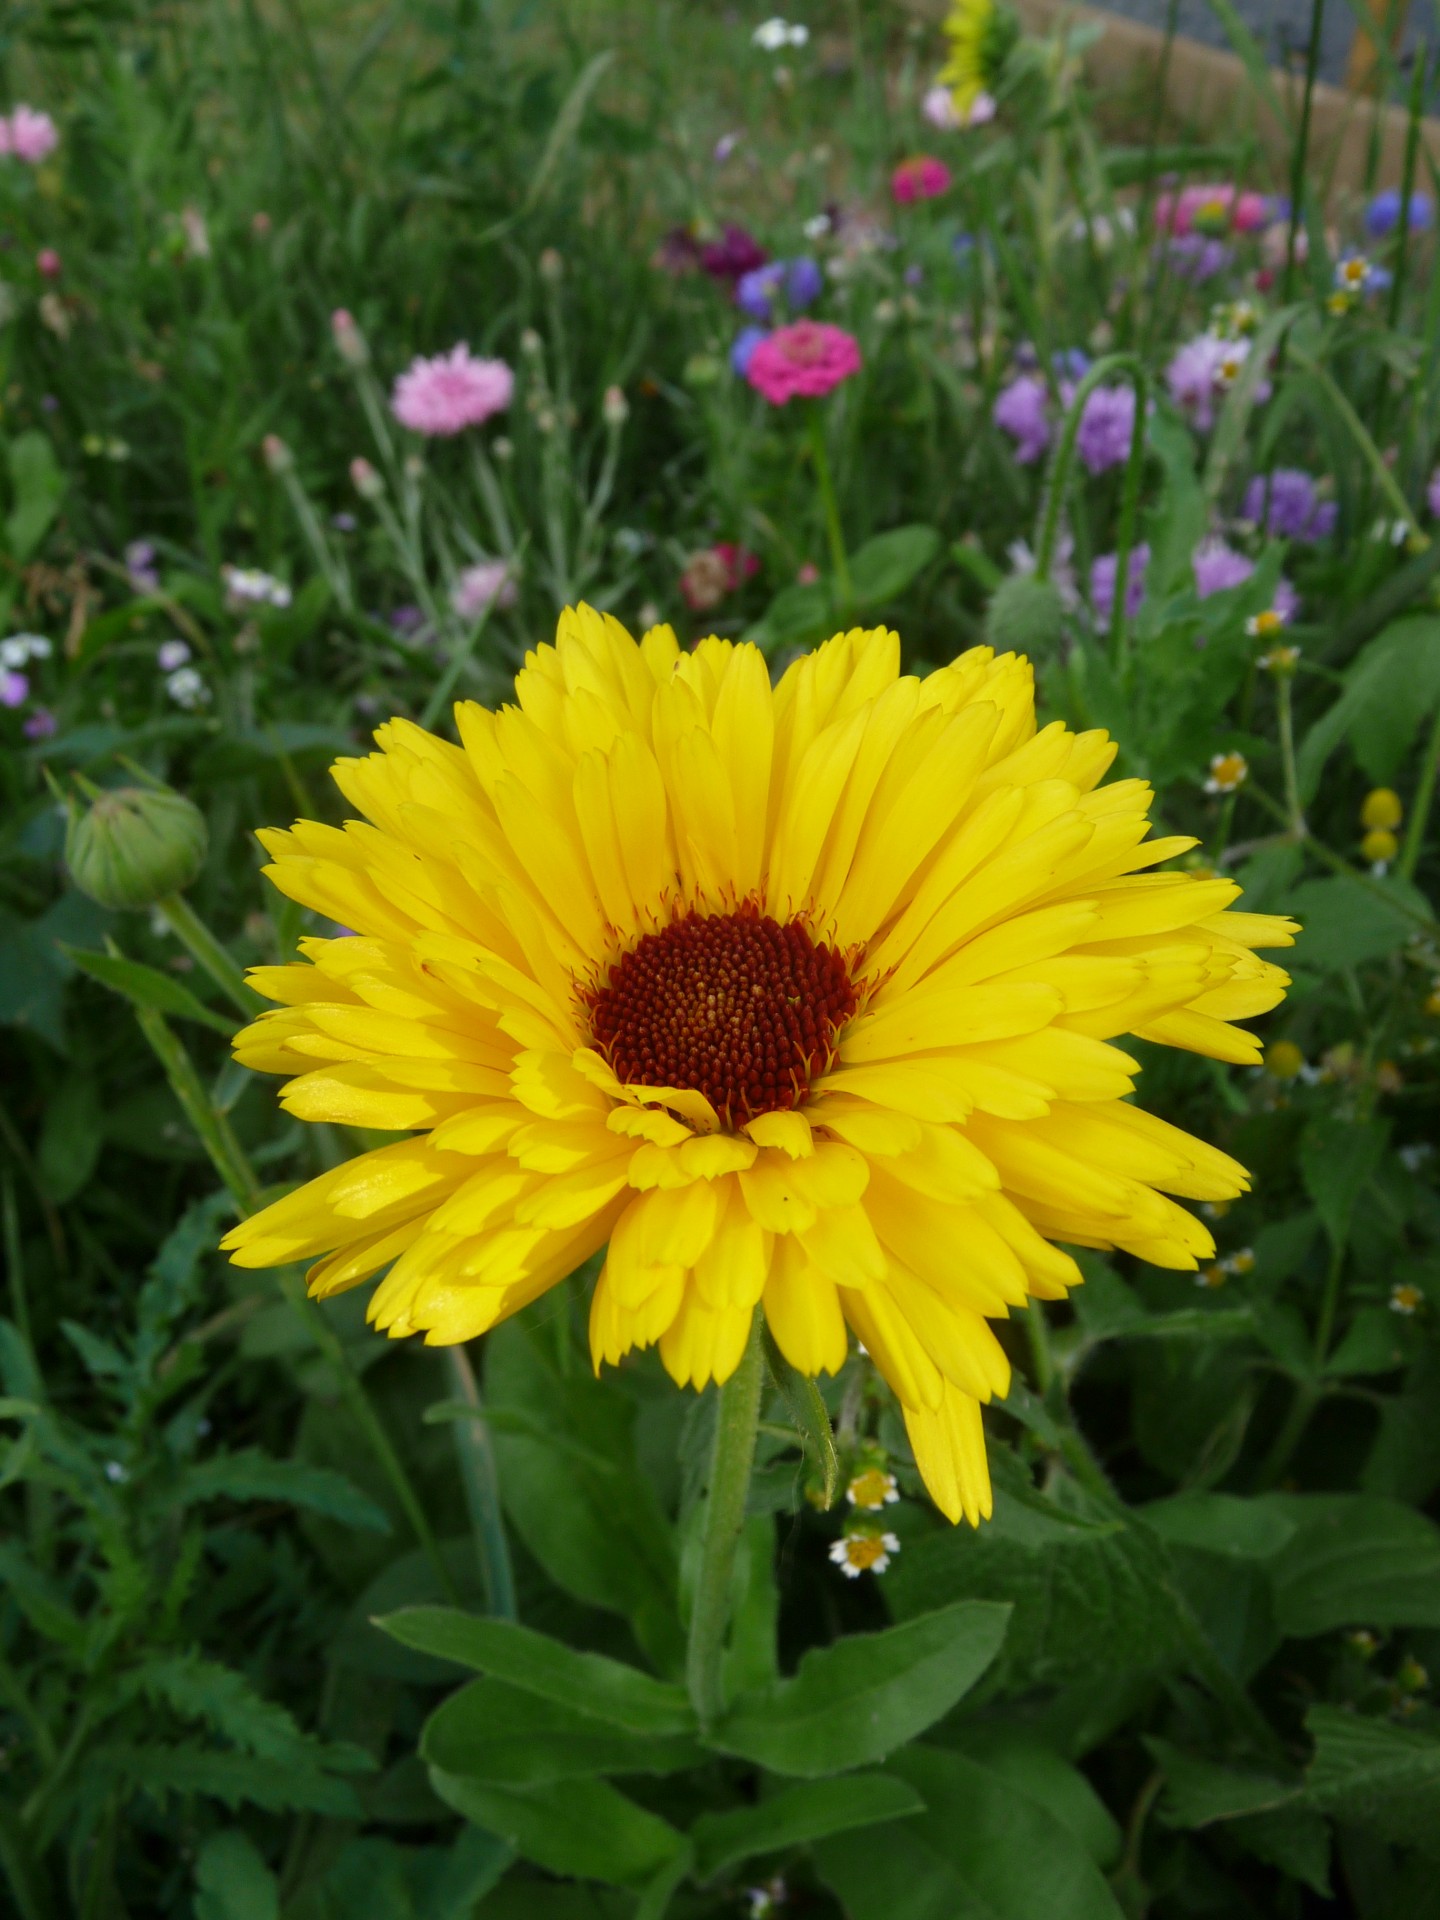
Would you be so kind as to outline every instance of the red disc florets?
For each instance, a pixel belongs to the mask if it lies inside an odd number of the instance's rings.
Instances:
[[[658,933],[649,934],[610,968],[606,981],[588,996],[592,1034],[621,1082],[695,1089],[705,1094],[726,1126],[738,1127],[761,1113],[794,1108],[833,1059],[836,1031],[856,1012],[856,997],[841,952],[814,939],[802,921],[780,922],[750,906],[725,915],[686,914]]]

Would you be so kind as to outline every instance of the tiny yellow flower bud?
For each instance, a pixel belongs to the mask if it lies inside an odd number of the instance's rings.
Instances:
[[[1295,1080],[1305,1066],[1305,1057],[1302,1051],[1293,1041],[1280,1040],[1271,1043],[1265,1050],[1263,1063],[1266,1072],[1273,1078],[1284,1081]]]
[[[1393,789],[1379,788],[1368,793],[1360,808],[1360,819],[1363,826],[1368,829],[1393,830],[1401,824],[1404,816],[1403,804]]]
[[[1394,834],[1387,830],[1377,828],[1367,833],[1361,841],[1361,850],[1364,858],[1373,865],[1386,865],[1395,858],[1399,849],[1399,844]]]

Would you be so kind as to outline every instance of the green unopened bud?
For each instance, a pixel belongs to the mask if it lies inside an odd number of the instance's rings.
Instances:
[[[191,802],[168,788],[159,785],[100,790],[83,812],[72,799],[65,848],[65,862],[77,888],[101,905],[113,909],[145,907],[190,885],[202,868],[209,838],[204,817]]]
[[[1004,580],[992,595],[985,618],[986,639],[1000,651],[1015,651],[1031,655],[1048,656],[1057,650],[1062,634],[1064,609],[1060,594],[1052,582],[1039,580],[1030,574],[1016,574]]]

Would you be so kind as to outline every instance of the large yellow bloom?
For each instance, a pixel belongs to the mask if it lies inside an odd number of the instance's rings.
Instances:
[[[460,747],[397,720],[378,730],[379,753],[337,763],[335,781],[364,820],[263,833],[278,888],[358,934],[303,942],[305,962],[254,970],[253,984],[279,1003],[237,1037],[239,1060],[289,1077],[282,1104],[301,1119],[411,1132],[316,1179],[237,1227],[224,1243],[245,1266],[323,1255],[308,1278],[323,1297],[389,1267],[369,1306],[378,1327],[444,1344],[479,1336],[609,1244],[590,1313],[595,1364],[654,1343],[679,1384],[724,1380],[739,1363],[757,1303],[790,1362],[811,1376],[843,1365],[851,1328],[902,1402],[918,1465],[943,1511],[975,1520],[991,1506],[979,1403],[1007,1391],[1009,1366],[988,1322],[1033,1296],[1059,1299],[1080,1274],[1056,1242],[1126,1250],[1164,1267],[1193,1268],[1214,1251],[1207,1229],[1167,1195],[1221,1201],[1247,1185],[1238,1163],[1129,1103],[1137,1063],[1109,1041],[1126,1032],[1244,1064],[1259,1058],[1258,1041],[1228,1023],[1276,1004],[1287,977],[1252,950],[1291,942],[1289,922],[1228,911],[1233,881],[1147,871],[1193,843],[1146,839],[1149,787],[1136,779],[1100,786],[1115,750],[1105,734],[1036,727],[1029,662],[980,647],[924,679],[899,675],[899,639],[885,629],[837,636],[772,682],[756,648],[710,638],[686,654],[665,626],[636,642],[612,619],[582,607],[526,659],[513,708],[457,707]]]
[[[948,44],[948,57],[938,76],[941,83],[951,88],[953,102],[963,123],[979,97],[997,83],[1006,58],[1019,35],[1018,23],[1007,7],[997,5],[995,0],[954,0],[943,27]]]

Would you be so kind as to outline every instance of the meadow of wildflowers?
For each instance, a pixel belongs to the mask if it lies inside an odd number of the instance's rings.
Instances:
[[[1440,1816],[1440,1100],[1440,308],[1434,168],[1415,121],[1433,47],[1380,77],[1413,118],[1400,171],[1336,180],[1295,90],[1288,161],[1266,160],[1248,98],[1201,144],[1138,101],[1093,95],[1079,27],[1037,40],[996,0],[923,20],[876,3],[773,15],[704,5],[131,8],[80,0],[0,19],[0,1909],[26,1920],[723,1920],[1090,1920],[1431,1914]]]

